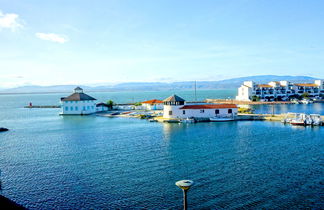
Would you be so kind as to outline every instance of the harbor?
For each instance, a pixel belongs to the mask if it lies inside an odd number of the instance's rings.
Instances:
[[[110,110],[85,116],[75,115],[59,115],[60,109],[54,108],[37,108],[33,109],[23,108],[30,100],[35,105],[56,105],[62,93],[45,95],[37,94],[28,97],[24,95],[6,96],[0,96],[1,115],[3,120],[1,127],[9,128],[9,132],[0,132],[0,143],[1,151],[0,160],[2,188],[1,194],[29,209],[49,209],[54,205],[63,208],[118,208],[122,206],[126,208],[139,207],[150,209],[158,208],[173,209],[180,208],[182,196],[174,182],[186,178],[194,180],[196,184],[189,195],[189,205],[195,209],[207,208],[212,206],[216,208],[251,208],[251,202],[255,202],[254,208],[266,208],[270,206],[277,208],[287,208],[292,206],[296,208],[310,207],[321,208],[320,196],[323,184],[319,178],[324,176],[321,165],[323,126],[293,126],[280,122],[287,112],[324,115],[323,103],[303,104],[279,104],[273,105],[263,104],[250,106],[254,114],[246,114],[238,112],[236,121],[191,123],[190,121],[171,123],[150,122],[148,118],[163,118],[163,110]],[[171,96],[173,92],[157,92],[121,93],[88,93],[100,102],[111,99],[118,104],[128,104],[134,101],[144,102],[155,98],[163,100]],[[221,91],[201,91],[196,99],[201,103],[211,95],[218,97]],[[179,91],[178,95],[191,102],[195,100],[191,91]],[[152,180],[166,180],[155,184],[161,191],[161,195],[151,186]],[[208,189],[210,182],[217,183],[216,187]],[[296,196],[304,201],[296,202]],[[203,202],[206,198],[211,202]],[[62,189],[68,189],[66,194]],[[283,203],[282,196],[287,201]],[[292,190],[286,191],[287,187]]]

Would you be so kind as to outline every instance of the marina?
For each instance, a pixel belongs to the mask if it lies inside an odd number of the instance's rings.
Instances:
[[[228,1],[224,0],[190,1],[159,0],[127,1],[18,1],[1,1],[0,8],[0,167],[0,209],[24,209],[37,210],[58,209],[185,210],[300,210],[324,210],[324,35],[324,0],[307,1],[281,0],[266,1],[250,0]]]
[[[189,204],[191,208],[198,209],[214,207],[218,209],[251,208],[316,208],[322,208],[321,199],[323,170],[322,163],[324,128],[320,126],[292,126],[280,122],[287,112],[302,112],[306,114],[317,113],[324,116],[324,108],[322,103],[304,104],[277,104],[272,115],[272,105],[252,105],[255,114],[237,114],[237,121],[196,123],[187,122],[163,123],[151,122],[140,117],[150,114],[160,118],[162,114],[159,110],[142,111],[138,110],[115,110],[82,116],[59,115],[59,109],[22,109],[27,100],[39,105],[55,104],[62,94],[37,94],[32,96],[20,95],[2,95],[0,102],[1,125],[11,129],[0,134],[0,163],[2,187],[2,195],[29,209],[48,209],[54,205],[63,208],[130,208],[134,207],[152,209],[157,207],[171,209],[181,208],[181,194],[173,183],[185,177],[196,182],[191,190]],[[119,95],[113,100],[122,103],[130,102],[133,95],[139,102],[152,98],[166,98],[173,93],[167,92],[142,92],[140,93],[89,93],[102,102]],[[212,95],[221,97],[217,91],[200,91],[199,101]],[[178,93],[189,101],[195,101],[190,92],[182,92]],[[154,188],[150,184],[155,180],[160,180]],[[212,189],[208,187],[210,182],[217,183]],[[162,190],[156,194],[156,187]]]

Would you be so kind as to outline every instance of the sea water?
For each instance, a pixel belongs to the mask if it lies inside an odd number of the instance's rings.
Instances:
[[[11,131],[0,133],[0,146],[1,194],[31,209],[68,208],[102,208],[111,209],[120,208],[181,209],[182,201],[182,191],[173,184],[180,179],[190,179],[196,182],[188,193],[188,205],[193,209],[206,209],[265,208],[276,209],[323,208],[324,172],[324,127],[295,127],[277,122],[246,121],[234,122],[183,124],[151,123],[145,120],[122,118],[110,118],[93,115],[87,116],[59,116],[59,109],[27,109],[22,107],[30,102],[36,105],[57,105],[60,98],[67,94],[17,94],[15,95],[0,95],[0,127],[7,127]],[[117,93],[90,93],[102,102],[111,99],[119,103],[146,100],[154,98],[162,99],[173,93],[167,92],[121,92]],[[275,111],[298,111],[323,114],[324,104],[313,104],[309,105],[277,105]],[[198,99],[233,97],[230,92],[207,91]],[[272,106],[256,106],[256,111],[271,112]],[[179,93],[185,99],[195,99],[191,91]]]

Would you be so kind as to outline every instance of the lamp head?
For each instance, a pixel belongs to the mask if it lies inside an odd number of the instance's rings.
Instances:
[[[181,188],[183,190],[189,190],[189,188],[195,183],[191,180],[181,180],[175,183],[179,188]]]

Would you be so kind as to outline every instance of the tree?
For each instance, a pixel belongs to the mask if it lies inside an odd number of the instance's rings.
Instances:
[[[139,102],[137,102],[133,105],[137,106],[141,106],[142,104]]]
[[[256,95],[252,96],[252,101],[260,101],[260,97],[258,96],[254,96]]]
[[[114,106],[115,104],[112,100],[108,100],[107,103],[109,109],[112,109],[113,108],[113,104]]]
[[[302,97],[303,98],[304,98],[308,99],[309,97],[309,93],[305,92],[301,95]]]

